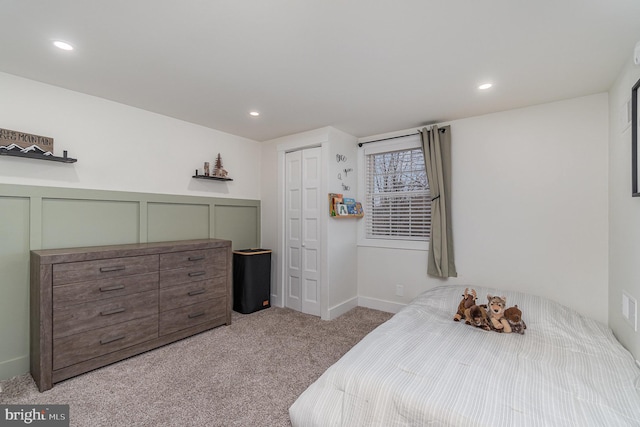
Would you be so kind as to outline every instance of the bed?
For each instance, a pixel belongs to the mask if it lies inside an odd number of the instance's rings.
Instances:
[[[640,426],[640,371],[630,353],[622,347],[607,327],[553,301],[528,294],[476,287],[479,304],[485,303],[487,293],[507,296],[507,306],[518,304],[527,327],[524,334],[497,333],[452,321],[465,287],[441,286],[425,292],[389,320],[375,329],[331,367],[299,397],[289,409],[293,427],[326,426],[492,426]]]

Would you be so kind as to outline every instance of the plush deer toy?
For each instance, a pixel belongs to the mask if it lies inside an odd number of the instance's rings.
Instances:
[[[465,288],[464,295],[463,293],[463,298],[459,304],[457,312],[454,316],[453,321],[460,321],[465,315],[465,311],[476,304],[476,299],[477,297],[476,292],[473,288],[469,293],[469,288]]]

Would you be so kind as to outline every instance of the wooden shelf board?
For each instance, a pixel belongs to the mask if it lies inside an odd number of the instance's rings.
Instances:
[[[233,181],[233,179],[231,178],[221,177],[202,175],[193,175],[192,178],[201,179],[205,179],[223,181]]]
[[[2,149],[0,151],[0,155],[2,155],[18,157],[34,159],[38,160],[53,161],[65,163],[74,163],[78,160],[73,158],[68,157],[46,156],[39,154],[28,153],[24,153],[17,151],[9,151]]]

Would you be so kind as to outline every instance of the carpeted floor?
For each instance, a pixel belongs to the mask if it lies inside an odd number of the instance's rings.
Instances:
[[[290,426],[288,408],[303,391],[331,365],[374,328],[390,318],[391,314],[359,307],[332,321],[326,321],[288,309],[274,307],[247,315],[233,313],[232,325],[221,327],[68,380],[57,384],[49,391],[40,394],[28,373],[1,383],[0,404],[70,404],[71,425],[80,427],[115,426]]]

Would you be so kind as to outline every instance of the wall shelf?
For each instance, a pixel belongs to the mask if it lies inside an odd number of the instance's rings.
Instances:
[[[29,152],[25,153],[18,151],[12,151],[0,149],[0,155],[19,157],[40,160],[53,161],[65,163],[73,163],[77,162],[77,159],[68,157],[66,155],[66,150],[64,157],[53,156],[53,155],[46,156],[39,153]]]
[[[193,175],[192,178],[200,179],[204,179],[222,181],[233,181],[233,179],[232,178],[220,177],[213,176],[201,175],[195,174],[197,175]]]
[[[349,214],[347,215],[339,215],[331,216],[331,218],[337,218],[335,219],[342,218],[363,218],[364,214]]]
[[[332,218],[362,218],[364,214],[361,203],[357,202],[353,199],[347,198],[348,204],[343,203],[344,199],[343,194],[337,193],[329,193],[329,216]],[[352,213],[339,214],[339,205],[346,212],[356,212]]]

